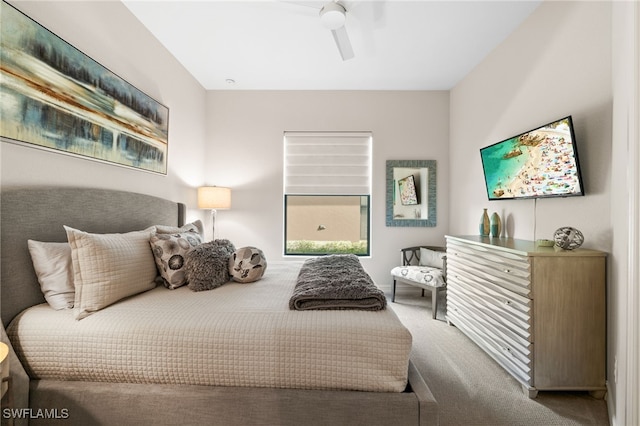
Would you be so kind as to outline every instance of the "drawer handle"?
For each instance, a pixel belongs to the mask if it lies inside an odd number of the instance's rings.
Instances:
[[[511,305],[512,302],[509,300],[505,300],[504,303],[506,305]]]
[[[503,349],[502,347],[503,351],[508,353],[511,354],[511,348],[507,347],[503,347]]]
[[[504,272],[507,273],[511,273],[511,270],[509,269],[504,269]]]

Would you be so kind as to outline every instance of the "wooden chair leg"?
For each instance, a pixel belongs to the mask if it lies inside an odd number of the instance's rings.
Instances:
[[[436,319],[437,309],[437,295],[438,289],[439,288],[435,287],[431,289],[432,295],[432,319]]]
[[[394,278],[393,282],[392,291],[392,302],[395,302],[396,286],[396,281]]]

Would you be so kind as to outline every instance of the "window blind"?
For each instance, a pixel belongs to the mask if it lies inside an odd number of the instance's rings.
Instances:
[[[372,136],[370,132],[337,133],[329,132],[325,133],[311,132],[285,132],[284,145],[284,193],[290,195],[370,195],[371,183],[371,164]]]

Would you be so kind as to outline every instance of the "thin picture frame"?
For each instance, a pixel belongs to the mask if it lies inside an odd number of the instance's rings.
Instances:
[[[402,205],[417,205],[419,204],[415,181],[413,174],[406,177],[398,180],[399,191],[400,199]]]

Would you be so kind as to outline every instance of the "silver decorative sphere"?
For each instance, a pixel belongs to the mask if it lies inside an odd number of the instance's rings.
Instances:
[[[555,231],[554,236],[555,245],[563,249],[568,250],[572,250],[577,248],[581,246],[584,241],[584,237],[582,233],[578,230],[574,228],[570,227],[561,227]]]

